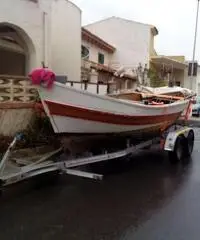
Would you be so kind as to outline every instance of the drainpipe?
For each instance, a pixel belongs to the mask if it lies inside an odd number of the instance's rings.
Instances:
[[[47,45],[46,36],[46,19],[47,13],[43,12],[43,55],[42,59],[43,57],[42,65],[43,67],[47,67],[46,64],[47,64],[46,59],[46,49]]]

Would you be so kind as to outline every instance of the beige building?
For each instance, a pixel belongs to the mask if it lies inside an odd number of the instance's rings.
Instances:
[[[151,62],[150,60],[151,66],[151,68],[155,70],[158,74],[158,80],[160,81],[164,81],[164,83],[170,82],[169,84],[177,86],[185,87],[184,86],[185,71],[187,67],[184,56],[164,56],[158,55],[156,56],[151,56]]]

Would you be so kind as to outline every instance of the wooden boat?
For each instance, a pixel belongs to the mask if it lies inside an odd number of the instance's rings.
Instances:
[[[52,88],[48,88],[40,84],[39,88],[39,94],[46,113],[49,117],[54,130],[57,133],[84,134],[104,134],[137,133],[159,131],[169,126],[178,119],[181,114],[187,107],[189,103],[189,99],[171,97],[162,95],[162,97],[154,95],[144,97],[141,93],[133,93],[124,97],[123,95],[103,96],[85,91],[76,89],[54,81]]]
[[[98,133],[102,134],[111,133],[118,133],[138,131],[164,128],[172,124],[177,119],[178,119],[182,112],[188,105],[189,101],[184,99],[176,100],[170,103],[159,105],[155,104],[155,98],[146,106],[146,102],[120,99],[115,99],[114,97],[100,96],[84,91],[80,91],[76,89],[68,87],[58,83],[55,83],[53,89],[49,90],[45,88],[40,88],[40,95],[45,110],[51,121],[53,128],[56,133],[86,133],[84,134],[93,133],[91,134]]]
[[[120,96],[127,94],[125,95],[135,94],[135,92],[143,93],[145,95],[160,95],[180,97],[187,98],[185,97],[190,97],[195,95],[195,93],[189,89],[184,88],[176,86],[170,87],[164,86],[166,87],[159,87],[153,88],[151,87],[141,86],[135,89],[127,89],[121,90],[111,95]]]
[[[193,95],[195,95],[195,93],[189,89],[185,88],[184,88],[177,86],[168,87],[168,86],[152,88],[150,87],[142,86],[141,91],[142,89],[142,93],[143,92],[154,94],[161,95],[176,96],[185,97]]]

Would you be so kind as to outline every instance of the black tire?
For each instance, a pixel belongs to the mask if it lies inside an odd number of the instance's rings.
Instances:
[[[190,157],[193,151],[194,143],[194,132],[195,131],[191,130],[190,131],[186,140],[187,140],[187,141],[186,156],[189,157]]]
[[[167,153],[169,154],[169,160],[171,164],[175,164],[183,160],[185,156],[185,144],[186,146],[185,141],[186,143],[184,136],[179,136],[176,141],[174,149],[174,151],[172,152]]]

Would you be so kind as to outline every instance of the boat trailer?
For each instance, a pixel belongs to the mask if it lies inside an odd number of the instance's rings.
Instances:
[[[76,168],[82,166],[110,160],[115,160],[134,155],[137,151],[148,148],[151,148],[151,146],[156,144],[160,144],[160,148],[169,153],[169,158],[170,162],[175,163],[179,161],[184,161],[185,158],[190,158],[193,150],[194,140],[194,133],[193,129],[186,126],[174,125],[165,131],[164,131],[162,135],[149,140],[143,141],[136,143],[131,143],[129,138],[126,139],[127,145],[125,149],[111,152],[109,152],[109,149],[101,153],[103,154],[95,155],[94,156],[91,152],[91,156],[72,159],[60,160],[54,160],[59,158],[55,157],[62,154],[62,147],[53,151],[44,154],[37,157],[38,156],[19,158],[10,158],[13,152],[16,144],[18,140],[20,140],[22,136],[19,134],[15,137],[2,158],[0,162],[0,181],[2,187],[27,179],[43,174],[51,172],[55,172],[78,176],[98,180],[103,180],[103,175],[83,171],[75,169]]]

